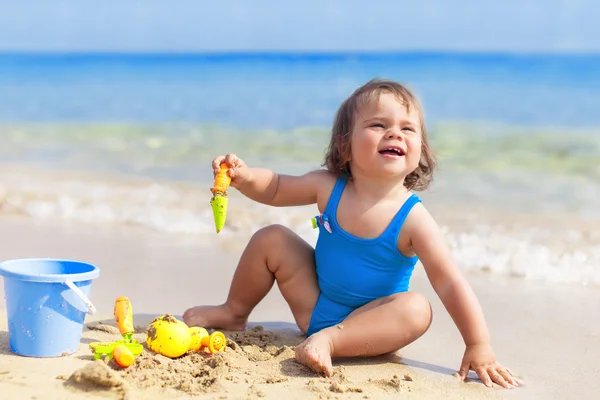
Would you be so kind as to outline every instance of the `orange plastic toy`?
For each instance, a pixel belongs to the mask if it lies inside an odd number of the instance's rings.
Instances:
[[[223,351],[225,350],[227,341],[225,336],[222,332],[216,331],[209,335],[207,330],[205,328],[197,327],[191,327],[190,330],[192,337],[192,343],[190,346],[190,351],[204,351],[212,354]]]
[[[226,350],[226,339],[225,335],[221,332],[215,331],[207,337],[203,337],[201,342],[203,347],[207,349],[212,354]]]
[[[114,361],[122,368],[126,368],[132,365],[135,361],[135,355],[130,351],[128,347],[123,344],[119,344],[114,348],[112,353]]]
[[[136,356],[143,352],[143,346],[134,339],[132,337],[134,333],[133,316],[132,308],[130,300],[126,296],[121,296],[116,299],[114,309],[114,315],[117,327],[123,338],[112,342],[94,342],[89,345],[90,349],[94,355],[94,359],[99,359],[105,356],[110,359],[113,358],[118,365],[125,368],[131,365],[134,361]]]

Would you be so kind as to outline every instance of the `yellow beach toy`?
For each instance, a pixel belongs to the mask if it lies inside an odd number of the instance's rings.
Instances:
[[[147,345],[150,350],[170,358],[178,358],[189,352],[195,352],[204,351],[213,354],[225,350],[227,341],[225,336],[222,332],[216,331],[209,335],[205,328],[197,327],[188,327],[188,325],[169,314],[164,314],[154,319],[148,328],[147,333]]]
[[[219,172],[215,176],[213,187],[211,189],[213,196],[210,201],[215,223],[216,231],[218,234],[224,226],[226,218],[228,202],[227,191],[230,185],[231,179],[227,172],[229,168],[225,163],[221,163]]]
[[[170,358],[176,358],[185,354],[189,349],[192,342],[192,336],[189,328],[184,322],[177,319],[173,316],[169,314],[163,314],[154,319],[149,326],[147,330],[147,336],[146,343],[149,349],[157,353]]]
[[[214,354],[225,350],[227,342],[225,335],[221,331],[216,331],[211,334],[204,328],[200,327],[191,327],[190,330],[192,337],[192,343],[190,346],[190,351],[203,351]]]

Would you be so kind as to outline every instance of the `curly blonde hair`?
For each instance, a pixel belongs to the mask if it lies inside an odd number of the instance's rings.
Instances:
[[[373,79],[357,89],[342,103],[336,114],[327,151],[322,165],[329,171],[339,176],[352,179],[349,162],[351,150],[350,144],[351,134],[354,125],[356,112],[365,105],[378,100],[381,94],[388,93],[395,95],[402,104],[406,105],[408,113],[413,109],[417,112],[422,138],[422,146],[421,155],[418,167],[405,178],[404,185],[408,190],[425,190],[431,182],[433,177],[433,172],[436,166],[436,159],[428,140],[423,111],[420,103],[410,90],[398,83],[391,80]]]

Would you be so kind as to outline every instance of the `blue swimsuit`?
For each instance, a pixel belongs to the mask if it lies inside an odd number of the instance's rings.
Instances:
[[[351,312],[373,300],[408,290],[409,282],[418,257],[407,257],[400,253],[397,247],[399,232],[409,212],[421,200],[413,193],[402,206],[384,232],[377,238],[362,239],[345,232],[338,224],[336,218],[338,204],[346,184],[346,179],[338,178],[323,214],[315,218],[319,233],[315,251],[316,271],[321,292],[312,314],[307,334],[309,336],[325,328],[342,322]]]

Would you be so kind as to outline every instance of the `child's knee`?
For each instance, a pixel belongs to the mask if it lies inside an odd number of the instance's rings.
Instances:
[[[432,320],[432,309],[430,304],[426,297],[420,293],[416,292],[407,292],[402,294],[404,296],[398,296],[395,300],[398,306],[399,312],[403,313],[403,318],[417,331],[424,333],[430,327]]]
[[[293,255],[304,254],[304,250],[306,249],[306,245],[301,238],[288,228],[282,225],[277,224],[273,224],[260,229],[253,236],[249,244],[249,246],[269,257],[272,263],[278,264],[283,260]]]
[[[291,232],[288,228],[282,225],[278,224],[274,224],[267,226],[260,229],[252,235],[252,241],[258,242],[262,244],[269,244],[271,245],[276,244],[288,236]]]
[[[282,252],[294,252],[300,249],[306,249],[307,244],[304,240],[290,229],[289,228],[279,224],[272,224],[257,231],[253,236],[251,240],[261,245],[271,252],[273,251]]]

